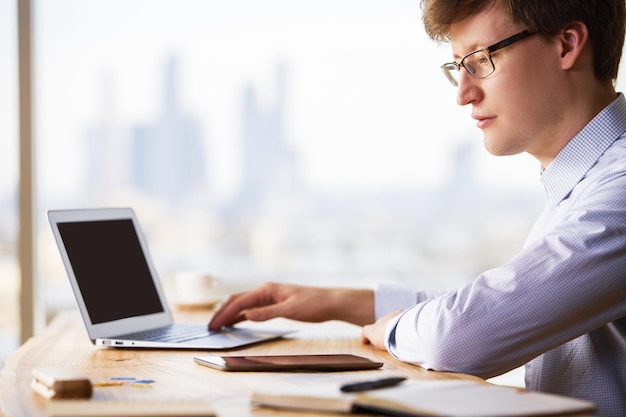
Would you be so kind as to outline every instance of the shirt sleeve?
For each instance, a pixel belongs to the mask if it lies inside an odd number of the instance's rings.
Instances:
[[[375,315],[376,319],[399,310],[404,310],[426,300],[434,297],[445,292],[444,290],[438,291],[418,291],[410,286],[387,284],[379,284],[375,290]]]
[[[467,373],[487,378],[509,371],[547,351],[626,315],[626,178],[622,177],[595,190],[590,190],[564,214],[553,208],[549,214],[559,221],[549,219],[540,225],[541,230],[536,239],[528,241],[524,250],[516,257],[501,267],[484,272],[472,282],[454,291],[430,299],[420,300],[387,326],[386,347],[395,357],[429,369]]]

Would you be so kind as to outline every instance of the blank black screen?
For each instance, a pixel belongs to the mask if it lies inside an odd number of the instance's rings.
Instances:
[[[164,312],[145,257],[131,219],[116,220],[59,223],[58,227],[77,282],[92,323],[97,324],[109,321],[155,313]]]

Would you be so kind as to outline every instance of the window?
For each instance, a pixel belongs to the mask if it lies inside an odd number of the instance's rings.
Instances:
[[[0,65],[0,135],[0,179],[0,249],[0,369],[3,365],[5,358],[18,344],[18,299],[19,281],[17,259],[17,240],[18,226],[17,212],[18,132],[17,51],[16,1],[0,0],[0,61],[4,64]]]
[[[222,278],[230,289],[252,286],[266,279],[322,284],[366,285],[378,282],[415,282],[428,288],[455,285],[502,261],[517,250],[543,199],[540,185],[528,179],[536,173],[536,162],[521,157],[504,161],[485,155],[480,137],[466,111],[455,104],[455,90],[450,88],[436,63],[448,60],[450,52],[428,40],[423,32],[418,1],[410,0],[378,1],[347,0],[267,1],[105,1],[56,0],[36,3],[36,61],[40,268],[50,313],[75,305],[45,218],[48,209],[121,205],[135,207],[146,234],[154,260],[166,287],[178,270],[202,270]],[[496,181],[493,170],[506,172],[507,186]],[[429,67],[420,62],[425,55],[435,64]]]

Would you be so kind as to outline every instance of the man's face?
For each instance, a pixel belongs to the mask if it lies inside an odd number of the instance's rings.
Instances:
[[[457,102],[461,105],[472,104],[472,116],[477,122],[477,127],[483,131],[486,150],[495,155],[509,155],[528,152],[544,163],[555,151],[553,137],[559,134],[557,126],[561,118],[560,96],[557,89],[564,87],[559,77],[559,64],[555,54],[554,44],[536,34],[491,54],[496,72],[482,79],[474,79],[464,68],[460,69]],[[497,6],[456,23],[451,27],[450,38],[455,61],[459,62],[465,55],[496,43],[527,28],[512,25],[508,18]]]

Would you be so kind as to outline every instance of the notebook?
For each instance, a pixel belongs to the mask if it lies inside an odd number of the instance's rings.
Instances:
[[[436,416],[457,417],[519,417],[540,416],[589,415],[595,411],[595,405],[590,402],[558,395],[490,384],[476,380],[410,380],[395,386],[351,393],[341,392],[339,387],[331,384],[308,384],[304,386],[294,385],[290,388],[269,386],[253,392],[250,399],[251,403],[259,406],[312,412],[355,413],[373,412],[377,414],[408,417]]]
[[[122,348],[181,348],[205,350],[232,349],[281,337],[290,332],[283,330],[248,329],[240,327],[225,328],[220,331],[209,331],[206,323],[175,323],[158,279],[136,216],[132,208],[106,208],[102,209],[54,210],[48,211],[48,217],[82,317],[90,338],[95,345]]]

